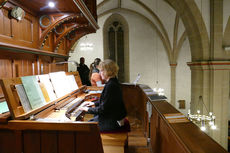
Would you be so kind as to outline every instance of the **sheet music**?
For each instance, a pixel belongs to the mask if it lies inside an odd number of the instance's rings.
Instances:
[[[36,76],[24,76],[26,77],[21,77],[22,83],[24,88],[26,92],[27,97],[28,97],[30,104],[31,105],[32,109],[35,109],[42,106],[46,104],[46,102],[41,90],[41,89],[38,83]]]
[[[30,104],[29,100],[27,96],[24,88],[22,84],[17,84],[19,85],[15,85],[16,90],[18,94],[19,98],[25,112],[28,112],[32,110],[32,108]]]
[[[67,82],[68,80],[69,87],[71,90],[72,91],[77,90],[79,88],[76,82],[74,75],[68,75],[66,76],[67,78]]]
[[[71,90],[68,85],[70,83],[68,83],[66,75],[64,71],[60,71],[60,72],[49,73],[50,78],[57,97],[59,98],[71,92]]]
[[[5,100],[4,102],[0,102],[0,114],[4,113],[9,111],[8,106]]]
[[[50,99],[50,101],[52,101],[56,99],[57,97],[55,93],[54,94],[54,89],[52,84],[50,80],[50,78],[48,74],[43,74],[45,75],[38,75],[38,77],[41,83],[43,83],[47,91],[48,95]]]

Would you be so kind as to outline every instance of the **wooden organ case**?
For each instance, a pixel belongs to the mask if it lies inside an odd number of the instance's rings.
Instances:
[[[2,80],[3,90],[0,86],[0,102],[7,101],[10,108],[10,113],[0,114],[0,153],[37,153],[35,152],[50,153],[54,152],[67,153],[75,152],[82,153],[102,153],[103,151],[99,130],[96,123],[68,122],[39,122],[28,119],[29,117],[39,115],[43,116],[58,106],[73,98],[77,97],[80,95],[84,96],[85,86],[80,86],[78,90],[53,101],[41,108],[35,109],[26,114],[15,96],[13,86],[21,81],[17,78],[24,76],[39,75],[60,71],[67,71],[68,67],[66,63],[69,57],[68,54],[75,42],[84,35],[95,32],[99,28],[97,24],[96,4],[96,0],[54,0],[55,7],[51,8],[48,7],[48,0],[36,1],[38,0],[0,0],[0,79],[6,78],[12,81],[5,84]],[[12,94],[9,97],[9,92]]]

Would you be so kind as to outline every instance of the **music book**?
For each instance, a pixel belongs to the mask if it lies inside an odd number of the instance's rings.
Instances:
[[[180,113],[171,113],[169,114],[164,114],[165,117],[169,123],[180,123],[189,122],[189,120],[184,114]]]
[[[26,94],[29,100],[30,104],[33,110],[34,109],[35,109],[40,107],[46,104],[45,99],[43,95],[40,87],[37,80],[36,76],[24,76],[26,77],[21,77],[22,83],[24,88],[26,92]]]
[[[22,84],[17,84],[19,85],[15,85],[15,87],[19,97],[19,99],[25,112],[28,112],[32,110],[29,100],[27,96],[24,88]]]
[[[74,75],[68,75],[66,76],[69,86],[69,87],[71,90],[72,91],[77,90],[79,88],[76,82]]]
[[[8,106],[6,102],[7,101],[2,101],[4,102],[0,102],[0,114],[4,113],[9,111]]]
[[[39,85],[40,87],[46,102],[49,102],[50,100],[49,96],[44,84],[40,82]]]
[[[49,74],[51,81],[52,84],[55,91],[57,97],[59,98],[71,92],[71,89],[69,87],[69,83],[68,83],[66,75],[64,71],[59,71],[61,72],[57,72],[49,73]]]
[[[41,84],[42,82],[48,94],[50,101],[55,101],[53,100],[57,99],[57,97],[54,91],[53,85],[52,84],[50,80],[50,76],[47,74],[43,74],[45,75],[38,75],[38,79],[39,79]]]

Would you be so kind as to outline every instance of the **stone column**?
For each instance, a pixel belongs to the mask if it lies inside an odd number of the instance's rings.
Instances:
[[[177,64],[170,64],[171,74],[171,99],[170,103],[176,108],[176,68]]]
[[[191,69],[192,78],[191,85],[191,109],[193,113],[202,105],[201,112],[206,115],[209,111],[213,112],[216,117],[216,122],[217,130],[210,130],[208,133],[211,137],[219,143],[225,148],[227,148],[228,132],[228,125],[229,91],[229,84],[230,80],[229,78],[230,66],[230,62],[226,61],[207,61],[209,62],[203,61],[205,62],[194,62],[188,63]],[[198,100],[199,96],[202,96],[204,104],[201,104]],[[208,110],[204,107],[206,106]]]

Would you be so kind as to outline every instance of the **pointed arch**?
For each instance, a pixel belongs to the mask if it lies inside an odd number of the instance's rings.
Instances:
[[[108,30],[111,24],[115,21],[119,22],[122,26],[123,30],[123,36],[124,52],[123,57],[124,55],[124,82],[129,82],[130,77],[129,74],[130,70],[129,72],[129,28],[128,23],[124,17],[122,15],[118,14],[113,14],[109,17],[108,17],[104,24],[103,29],[103,35],[104,53],[104,59],[109,58],[109,53]]]

